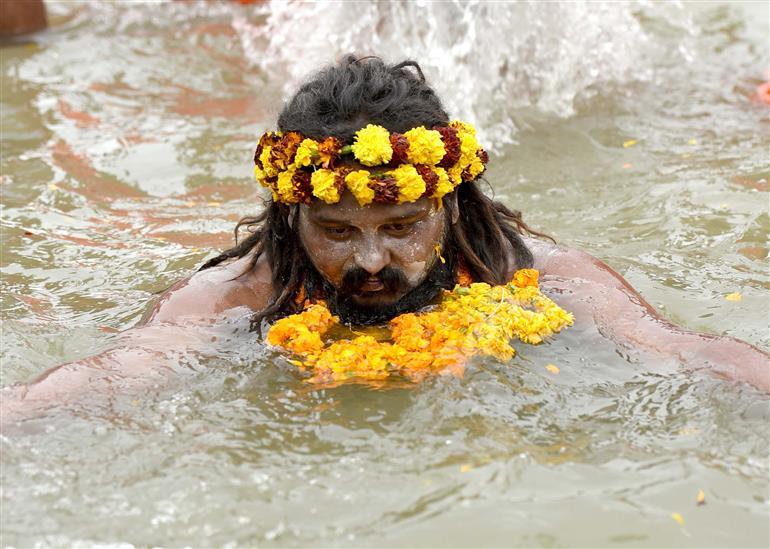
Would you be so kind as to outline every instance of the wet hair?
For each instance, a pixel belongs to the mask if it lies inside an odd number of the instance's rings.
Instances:
[[[402,133],[417,126],[431,127],[447,125],[450,120],[438,96],[428,84],[418,64],[410,59],[391,66],[376,57],[358,58],[350,54],[336,64],[325,68],[310,78],[285,105],[278,118],[278,128],[283,132],[296,131],[315,139],[335,136],[345,143],[351,143],[356,131],[367,124],[381,125],[390,131]],[[544,236],[532,230],[523,222],[521,214],[486,196],[476,184],[463,183],[442,199],[448,227],[442,254],[448,259],[445,269],[452,269],[452,277],[438,272],[435,283],[448,288],[454,285],[453,273],[458,261],[463,260],[474,280],[502,285],[512,268],[532,267],[533,257],[520,235],[524,233]],[[258,328],[263,320],[269,320],[298,311],[295,296],[303,289],[307,297],[328,289],[328,285],[312,264],[301,243],[297,228],[299,206],[270,201],[262,213],[239,220],[235,228],[236,245],[205,263],[200,270],[214,266],[230,258],[241,258],[253,252],[247,271],[254,269],[263,255],[271,268],[274,293],[268,306],[253,317],[252,326]],[[504,250],[513,251],[513,266]],[[247,235],[240,239],[242,229]]]

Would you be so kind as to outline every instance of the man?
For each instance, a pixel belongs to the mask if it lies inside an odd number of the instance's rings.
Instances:
[[[258,178],[273,191],[273,199],[259,217],[243,219],[237,227],[252,231],[240,244],[208,262],[198,273],[167,291],[146,319],[149,324],[174,321],[180,317],[215,315],[234,307],[246,305],[255,312],[255,324],[297,311],[299,295],[321,294],[344,322],[356,324],[378,323],[431,302],[441,288],[453,288],[460,265],[476,280],[496,284],[507,282],[517,269],[533,266],[540,271],[545,289],[558,293],[559,303],[582,321],[594,321],[602,334],[618,344],[663,357],[675,357],[692,367],[709,367],[718,373],[770,390],[768,356],[745,342],[686,331],[664,320],[620,276],[598,260],[582,252],[557,247],[527,227],[519,214],[486,197],[474,182],[464,181],[438,200],[425,193],[413,202],[372,199],[365,207],[344,184],[337,202],[309,196],[311,184],[293,179],[294,190],[302,196],[280,196],[280,174],[268,173],[271,163],[262,143],[255,156]],[[322,71],[302,87],[280,113],[277,126],[285,134],[295,132],[318,143],[333,137],[343,144],[355,144],[358,134],[369,125],[378,125],[392,132],[389,140],[417,128],[446,128],[450,121],[434,91],[426,84],[418,64],[407,61],[390,67],[374,57],[360,60],[350,56]],[[350,154],[339,157],[335,168],[345,174],[376,170],[377,166],[363,165]],[[277,137],[272,137],[273,148],[281,146]],[[383,166],[392,168],[396,162],[391,158]],[[377,179],[368,186],[377,188]]]
[[[347,57],[309,80],[285,106],[277,121],[280,134],[267,133],[260,141],[255,157],[257,179],[273,194],[262,214],[241,220],[235,230],[246,229],[246,238],[164,293],[134,333],[151,332],[173,347],[178,325],[193,323],[245,308],[251,310],[253,328],[299,310],[305,298],[323,298],[344,323],[356,324],[381,323],[403,312],[416,310],[431,302],[443,288],[452,288],[461,276],[497,285],[507,282],[518,269],[532,267],[541,272],[541,287],[576,317],[576,326],[593,327],[620,347],[658,358],[674,358],[691,368],[707,368],[724,377],[745,381],[770,392],[768,355],[741,340],[686,331],[661,318],[623,279],[600,261],[580,251],[560,248],[528,227],[519,214],[483,195],[476,182],[488,158],[467,124],[451,121],[416,63],[409,60],[390,67],[378,59]],[[73,392],[94,380],[93,370],[110,371],[141,381],[158,372],[151,350],[138,343],[55,369],[21,389],[23,398],[46,400]]]

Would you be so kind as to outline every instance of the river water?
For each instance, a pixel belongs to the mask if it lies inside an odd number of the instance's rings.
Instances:
[[[282,99],[307,72],[346,51],[378,52],[391,60],[416,57],[454,115],[475,122],[493,152],[488,178],[497,198],[522,211],[531,225],[607,261],[668,318],[688,328],[740,337],[768,351],[769,107],[751,98],[769,68],[767,3],[333,3],[321,5],[276,2],[264,4],[183,2],[162,4],[49,2],[50,31],[2,46],[2,385],[28,380],[52,366],[119,345],[154,296],[231,242],[234,222],[259,208],[261,194],[252,182],[250,158],[257,135],[272,126]],[[165,358],[175,366],[171,379],[137,391],[128,386],[107,397],[90,393],[13,427],[2,436],[2,546],[134,545],[255,546],[769,546],[769,398],[750,387],[680,371],[667,375],[593,335],[570,329],[547,345],[523,348],[511,364],[473,361],[462,378],[441,377],[413,386],[316,388],[300,381],[288,364],[247,331],[247,319],[235,313],[214,325],[190,329],[185,345],[170,345]],[[542,368],[547,362],[559,365],[558,376]]]

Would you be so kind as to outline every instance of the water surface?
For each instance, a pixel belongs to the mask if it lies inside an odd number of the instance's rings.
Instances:
[[[54,365],[118,345],[154,296],[231,242],[235,220],[259,210],[262,195],[252,182],[250,158],[257,135],[271,127],[283,96],[306,71],[350,49],[375,49],[394,61],[409,54],[419,59],[454,115],[474,121],[494,151],[488,179],[496,196],[564,244],[585,249],[612,265],[667,317],[688,328],[736,336],[768,350],[768,108],[750,99],[769,64],[767,4],[534,4],[361,4],[355,16],[342,4],[296,8],[212,3],[110,4],[48,3],[52,28],[46,33],[2,47],[2,385],[30,379]],[[216,325],[189,329],[183,345],[169,345],[164,361],[175,364],[172,380],[65,404],[2,438],[2,544],[12,546],[90,545],[297,546],[768,546],[769,398],[746,386],[645,365],[589,330],[570,330],[543,347],[522,346],[512,364],[473,361],[463,378],[439,377],[416,386],[378,389],[357,386],[317,389],[302,382],[283,359],[265,348],[237,312]],[[544,369],[550,362],[561,367],[556,377]],[[695,505],[699,489],[706,494],[706,505]]]

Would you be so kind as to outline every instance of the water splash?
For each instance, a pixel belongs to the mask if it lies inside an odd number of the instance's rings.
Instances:
[[[302,4],[274,0],[261,10],[266,16],[264,23],[254,24],[239,13],[233,22],[250,62],[271,77],[284,80],[284,93],[289,95],[308,74],[348,52],[376,54],[393,63],[408,57],[419,61],[429,79],[438,90],[452,116],[471,121],[479,127],[483,139],[497,147],[512,141],[516,131],[515,112],[525,106],[562,117],[573,115],[579,102],[633,83],[651,81],[655,75],[653,68],[664,54],[686,60],[691,57],[686,38],[696,32],[681,4],[598,2],[541,3],[537,2],[488,3],[484,2],[400,2],[384,0],[357,4],[355,11],[343,2]],[[655,37],[661,33],[682,35],[682,42],[678,52],[663,51]]]

